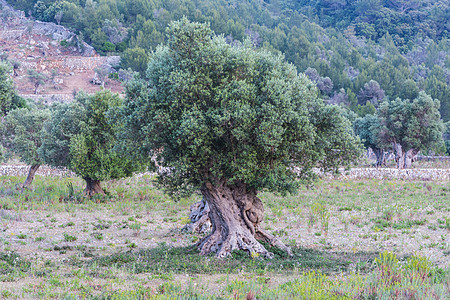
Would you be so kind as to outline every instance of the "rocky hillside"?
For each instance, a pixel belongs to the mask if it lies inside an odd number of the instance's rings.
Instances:
[[[47,103],[64,100],[71,100],[76,93],[82,90],[91,93],[101,89],[103,78],[105,88],[109,88],[114,92],[120,92],[124,90],[119,81],[108,79],[107,74],[114,71],[113,67],[120,63],[120,58],[116,56],[109,57],[99,56],[92,47],[84,42],[76,35],[62,26],[51,23],[37,21],[27,18],[23,12],[12,9],[4,0],[0,0],[0,59],[9,61],[14,67],[14,78],[19,94],[24,97],[35,99],[41,98]]]

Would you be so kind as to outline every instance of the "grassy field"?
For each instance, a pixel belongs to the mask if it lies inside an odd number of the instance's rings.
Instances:
[[[361,180],[322,180],[309,187],[302,187],[297,195],[280,196],[269,193],[260,194],[266,210],[263,226],[292,247],[294,255],[290,257],[274,248],[274,260],[251,259],[246,253],[234,252],[233,257],[224,260],[200,256],[193,245],[202,235],[180,232],[186,222],[190,205],[200,199],[198,195],[175,203],[154,186],[152,176],[146,175],[104,183],[108,196],[87,200],[80,196],[84,183],[78,178],[37,177],[32,189],[22,193],[15,187],[25,179],[21,177],[0,177],[0,298],[115,299],[450,299],[450,182]]]

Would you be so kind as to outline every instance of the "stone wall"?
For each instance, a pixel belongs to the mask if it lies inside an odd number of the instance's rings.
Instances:
[[[52,104],[58,102],[70,102],[74,100],[74,96],[71,92],[70,94],[20,94],[20,96],[28,99],[32,99],[35,102],[41,102],[45,104]]]
[[[388,168],[354,168],[347,171],[341,169],[341,175],[337,178],[343,180],[366,179],[373,179],[371,178],[386,180],[396,179],[403,180],[437,181],[450,181],[450,169],[403,169],[403,170]],[[28,174],[29,166],[23,165],[0,165],[0,176],[25,176]],[[75,177],[76,175],[64,168],[53,168],[46,166],[42,166],[37,170],[37,175],[46,176],[66,176]],[[318,174],[327,177],[333,177],[329,174]],[[321,173],[317,170],[318,173]]]
[[[27,176],[29,171],[30,166],[24,165],[0,165],[0,176]],[[77,177],[74,173],[64,168],[54,168],[46,166],[41,166],[36,173],[36,175],[46,176],[65,177]]]
[[[106,65],[117,66],[120,62],[120,56],[87,57],[73,56],[67,56],[65,57],[58,57],[54,58],[42,57],[29,57],[28,61],[21,62],[21,67],[25,69],[35,69],[42,70],[42,66],[44,66],[48,69],[58,69],[58,70],[67,68],[73,71],[74,70],[84,71],[85,70],[92,70],[102,65]]]
[[[437,181],[450,181],[450,169],[406,169],[384,168],[353,168],[347,171],[341,170],[341,175],[338,177],[341,179],[369,179],[373,178],[391,180],[389,179],[410,180]]]
[[[61,67],[65,67],[69,68],[73,70],[75,69],[84,70],[91,70],[101,65],[106,64],[113,66],[117,66],[120,62],[120,56],[104,56],[102,57],[68,57],[64,58],[61,62]]]

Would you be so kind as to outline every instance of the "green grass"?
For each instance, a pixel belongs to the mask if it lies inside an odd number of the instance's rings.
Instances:
[[[155,287],[146,287],[139,283],[134,287],[109,289],[107,285],[88,285],[83,283],[99,278],[120,284],[122,282],[116,279],[115,272],[129,265],[141,258],[143,253],[111,256],[91,261],[95,266],[75,269],[62,277],[51,272],[56,267],[49,261],[40,270],[34,272],[34,276],[44,279],[40,285],[33,285],[34,291],[27,288],[22,289],[34,296],[49,298],[78,299],[80,295],[85,299],[254,299],[324,299],[447,299],[450,294],[450,270],[436,269],[426,258],[419,256],[412,256],[399,259],[395,254],[383,252],[370,261],[373,267],[364,275],[360,273],[350,273],[345,276],[328,275],[316,270],[299,272],[295,277],[275,286],[269,284],[276,273],[254,271],[240,273],[245,275],[232,279],[227,274],[222,280],[225,284],[221,290],[209,290],[208,284],[201,286],[190,280],[186,286],[175,282],[173,273],[168,272],[168,267],[163,267],[164,273],[153,272],[152,279],[162,282]],[[16,272],[31,273],[31,263],[23,260],[14,253],[5,254],[1,253],[0,262],[4,263],[6,272]],[[174,259],[180,254],[192,258],[195,254],[189,249],[169,249],[161,244],[155,254],[167,254]],[[14,298],[20,296],[5,290],[0,292],[3,298]],[[171,266],[169,270],[186,272],[186,269],[182,270]],[[226,270],[221,267],[212,266],[212,270]],[[243,263],[239,256],[233,259]],[[127,275],[129,281],[134,275]]]
[[[346,253],[330,253],[302,248],[293,248],[293,256],[289,256],[284,252],[266,245],[267,249],[275,254],[275,258],[271,260],[257,259],[252,259],[245,251],[236,251],[232,253],[232,257],[222,260],[212,256],[206,258],[198,253],[197,249],[193,246],[187,247],[171,247],[165,244],[161,244],[154,248],[146,250],[140,250],[136,252],[125,252],[94,259],[90,263],[105,267],[115,265],[116,267],[125,268],[131,272],[138,273],[148,272],[162,274],[167,273],[184,274],[188,273],[203,274],[224,274],[238,272],[275,272],[291,274],[300,270],[320,270],[325,273],[340,272],[347,271],[349,266],[353,264],[360,266],[366,266],[367,262],[373,260],[377,253],[358,253],[354,254]]]
[[[84,185],[82,180],[75,178],[48,178],[37,176],[32,188],[22,193],[16,187],[25,177],[0,177],[0,232],[7,229],[11,222],[29,222],[36,226],[33,232],[17,231],[0,237],[0,298],[116,299],[248,299],[324,299],[445,299],[450,297],[450,269],[438,269],[434,264],[419,256],[397,257],[395,253],[362,252],[358,250],[346,252],[333,249],[328,244],[329,233],[337,226],[360,230],[361,243],[386,241],[396,236],[413,236],[416,230],[431,228],[441,236],[438,242],[428,235],[417,235],[425,249],[437,249],[450,259],[447,240],[450,219],[444,216],[450,211],[448,182],[430,182],[367,180],[319,180],[313,186],[300,188],[298,194],[282,196],[266,192],[260,194],[266,209],[265,227],[291,246],[294,255],[290,256],[266,245],[276,255],[272,261],[249,257],[245,251],[235,251],[230,258],[220,260],[213,256],[202,257],[194,246],[172,246],[181,240],[183,245],[192,244],[203,236],[195,234],[181,234],[179,228],[185,224],[190,205],[199,199],[198,195],[175,202],[153,186],[153,177],[147,175],[102,183],[108,195],[99,199],[87,199],[81,196]],[[309,248],[298,246],[292,232],[294,226],[310,226],[309,236],[318,241]],[[34,242],[43,255],[35,257],[23,257],[9,250],[28,246]],[[83,213],[100,212],[99,218],[83,220]],[[60,230],[57,240],[45,230]],[[110,239],[112,229],[120,233],[120,238]],[[37,217],[30,220],[25,217],[27,210]],[[77,245],[65,245],[60,242],[76,242]],[[156,244],[164,237],[167,243]],[[92,247],[95,242],[102,246]],[[48,253],[52,258],[44,259]]]

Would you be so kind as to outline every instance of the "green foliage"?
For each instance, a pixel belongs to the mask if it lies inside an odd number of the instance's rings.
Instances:
[[[74,102],[67,104],[58,104],[53,107],[51,117],[44,127],[42,147],[38,151],[46,163],[55,166],[66,166],[81,177],[101,181],[114,178],[121,178],[131,175],[136,167],[127,157],[119,156],[113,149],[116,142],[116,132],[120,124],[108,122],[108,111],[120,106],[122,101],[118,94],[113,94],[109,91],[102,91],[93,95],[79,94]]]
[[[369,147],[373,149],[378,148],[378,138],[376,130],[379,126],[379,120],[377,115],[368,114],[362,118],[356,119],[354,123],[354,128],[355,132],[361,139],[364,143],[364,148],[369,148]]]
[[[302,74],[298,74],[293,66],[285,62],[283,56],[273,55],[266,51],[256,51],[247,43],[237,47],[229,46],[222,37],[216,37],[208,26],[183,20],[171,24],[168,32],[169,40],[167,46],[158,48],[151,58],[145,79],[136,81],[129,85],[123,111],[125,123],[123,135],[128,152],[137,154],[147,160],[151,150],[161,149],[158,158],[163,166],[171,169],[159,178],[168,191],[176,192],[187,191],[207,181],[213,182],[218,179],[226,179],[229,183],[244,182],[250,188],[259,190],[264,188],[277,191],[294,191],[298,183],[292,165],[299,167],[300,178],[311,178],[311,169],[318,164],[325,169],[336,169],[339,165],[351,163],[360,154],[358,141],[352,134],[349,122],[344,118],[337,106],[325,106],[317,96],[317,91],[311,81]]]
[[[0,274],[2,275],[9,274],[15,272],[27,272],[30,268],[32,263],[20,257],[17,253],[13,252],[1,252],[0,255]]]
[[[44,123],[50,118],[50,110],[46,109],[36,109],[21,108],[11,111],[6,117],[2,129],[3,143],[6,148],[13,153],[19,156],[22,161],[30,165],[42,164],[42,160],[38,153],[38,149],[42,145],[42,141],[40,133]]]
[[[263,47],[274,52],[283,52],[287,60],[295,65],[298,71],[304,71],[308,68],[315,68],[322,79],[329,78],[322,84],[321,93],[330,97],[341,89],[349,90],[357,96],[367,83],[375,79],[389,99],[415,99],[419,91],[424,90],[430,95],[441,102],[441,115],[444,121],[448,121],[450,117],[448,70],[449,66],[448,20],[449,4],[445,1],[408,1],[404,0],[386,1],[373,0],[349,1],[338,0],[260,1],[255,0],[230,2],[223,0],[174,0],[169,2],[161,0],[140,0],[131,2],[126,0],[90,1],[66,0],[62,1],[34,0],[14,0],[11,4],[27,12],[32,11],[35,18],[52,22],[56,21],[78,33],[100,53],[140,48],[149,54],[166,41],[165,30],[168,24],[185,16],[192,21],[208,23],[217,34],[223,34],[231,45],[249,38],[254,46]],[[361,99],[362,111],[357,110],[357,105],[350,107],[361,116],[371,112],[366,110],[365,101]],[[144,74],[146,64],[133,64],[133,70]],[[350,101],[352,96],[347,92]]]
[[[130,68],[135,71],[140,73],[142,77],[143,75],[144,77],[145,73],[148,64],[149,58],[147,54],[144,49],[140,48],[136,47],[138,48],[130,48],[124,51],[124,52],[121,57],[121,68],[126,69]]]
[[[411,149],[422,150],[437,148],[442,145],[443,124],[440,119],[439,106],[440,104],[438,100],[434,100],[428,95],[421,91],[419,96],[412,101],[408,99],[404,100],[398,98],[392,101],[386,101],[381,104],[377,114],[380,121],[380,127],[378,130],[378,144],[389,146],[394,142],[401,145],[404,151]]]
[[[17,95],[12,78],[10,76],[11,72],[11,68],[7,63],[0,62],[0,118],[3,117],[11,110],[18,108],[26,107],[26,103],[24,99]]]

